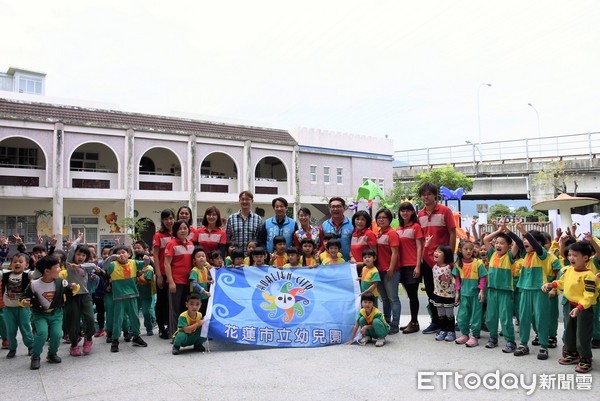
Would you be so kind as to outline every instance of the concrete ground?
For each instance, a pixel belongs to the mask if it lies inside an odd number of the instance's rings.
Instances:
[[[258,348],[210,341],[210,352],[196,353],[190,350],[173,357],[170,342],[157,337],[144,337],[150,346],[146,348],[135,347],[121,340],[120,353],[112,353],[104,337],[96,339],[91,355],[76,358],[68,355],[69,344],[62,344],[59,353],[63,360],[62,364],[51,365],[46,362],[44,350],[40,371],[29,370],[30,360],[22,344],[17,351],[17,357],[11,360],[5,358],[7,350],[0,351],[0,400],[176,400],[273,400],[292,399],[315,400],[383,400],[446,399],[477,400],[485,399],[506,400],[524,399],[597,400],[600,386],[600,364],[591,375],[591,390],[576,390],[573,366],[559,366],[560,348],[550,350],[550,359],[543,361],[536,360],[537,347],[530,347],[533,354],[521,357],[501,353],[504,339],[500,337],[500,347],[491,350],[484,348],[489,333],[483,332],[479,347],[470,349],[453,343],[435,342],[433,335],[413,334],[388,336],[388,345],[377,349],[374,344],[300,349]],[[447,390],[443,389],[442,376],[427,376],[426,372],[454,372],[464,375],[471,373],[470,380],[474,381],[498,370],[499,390],[456,388],[454,377],[448,379]],[[530,385],[536,373],[537,383],[532,395],[528,397],[525,389],[503,389],[502,384],[510,388],[510,377],[505,374],[524,375],[525,384]],[[424,379],[433,379],[422,384],[434,386],[433,390],[418,389],[418,371]],[[542,374],[552,381],[555,390],[541,389]],[[404,297],[402,323],[406,323],[408,308]],[[422,329],[429,321],[428,316],[419,316]],[[559,386],[572,385],[572,390],[558,390]],[[488,377],[488,386],[495,385],[494,377]],[[464,387],[464,381],[460,378],[458,384]]]

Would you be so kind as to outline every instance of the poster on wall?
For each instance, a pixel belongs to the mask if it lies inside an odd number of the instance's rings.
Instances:
[[[593,236],[597,238],[599,238],[600,236],[600,222],[592,222],[591,225],[591,231]]]

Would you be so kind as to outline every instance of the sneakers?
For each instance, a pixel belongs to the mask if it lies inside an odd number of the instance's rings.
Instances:
[[[575,368],[576,373],[587,373],[591,371],[592,369],[592,359],[590,358],[581,358],[579,362]]]
[[[117,352],[119,352],[119,341],[117,340],[116,340],[112,341],[112,342],[110,351],[114,353]]]
[[[9,345],[9,343],[7,339],[3,339],[2,342],[2,349],[8,349]]]
[[[516,349],[513,354],[515,356],[522,356],[527,355],[529,354],[529,350],[528,346],[523,345],[519,345]]]
[[[134,346],[147,347],[147,343],[138,335],[133,338],[132,342]]]
[[[435,339],[437,341],[444,341],[448,332],[444,331],[440,331],[436,334]]]
[[[600,348],[600,339],[592,339],[591,344],[592,348],[595,349],[596,349]],[[4,342],[3,343],[4,345]],[[4,349],[4,346],[3,347]]]
[[[544,348],[540,348],[540,349],[537,355],[537,359],[540,360],[547,360],[549,356],[548,354],[548,350]]]
[[[557,337],[555,336],[550,336],[548,340],[548,348],[556,348],[557,346]]]
[[[580,360],[579,355],[576,353],[572,353],[564,356],[563,358],[559,359],[559,364],[564,365],[570,365],[577,364]]]
[[[153,336],[154,334],[152,329],[147,329],[147,336]]]
[[[62,337],[63,342],[65,343],[69,343],[71,342],[69,338],[69,335],[68,334],[64,334]]]
[[[15,357],[16,355],[16,350],[9,350],[9,351],[6,356],[7,359],[11,359]]]
[[[168,339],[170,338],[167,330],[166,329],[164,330],[159,330],[159,337],[162,339]]]
[[[124,341],[127,342],[131,342],[133,337],[133,335],[131,333],[127,332],[125,334],[124,332],[123,338],[124,336]]]
[[[31,362],[30,369],[32,370],[36,370],[40,369],[40,357],[32,357]]]
[[[516,343],[512,342],[507,342],[505,346],[502,351],[505,353],[514,353],[516,349]]]
[[[81,356],[81,352],[79,346],[71,346],[70,349],[69,354],[72,356],[77,357]]]
[[[57,364],[62,362],[61,358],[58,355],[49,353],[46,358],[47,362],[50,363]]]
[[[93,343],[92,339],[89,340],[85,339],[83,345],[83,354],[86,355],[90,353]]]
[[[363,346],[370,342],[371,341],[371,337],[369,336],[365,336],[358,340],[358,344],[362,346]]]
[[[194,350],[198,352],[202,352],[206,351],[205,347],[201,344],[195,344],[194,346]]]
[[[106,332],[104,328],[102,328],[98,329],[94,334],[94,337],[100,337],[106,334]]]
[[[456,335],[454,331],[452,331],[447,333],[444,340],[447,342],[452,342],[456,340]]]
[[[466,347],[475,347],[479,346],[479,342],[477,338],[471,335],[466,343]]]
[[[422,331],[423,334],[432,334],[436,333],[440,330],[440,326],[437,324],[432,322],[427,328]]]
[[[540,344],[539,338],[537,335],[532,342],[532,345],[535,346],[539,346]]]
[[[113,342],[112,337],[113,336],[108,335],[108,334],[107,332],[106,343],[111,343]]]
[[[467,343],[469,339],[469,336],[465,334],[463,334],[455,340],[456,344],[462,345]]]
[[[487,343],[486,342],[485,348],[492,349],[497,347],[498,345],[498,339],[496,338],[490,338]]]
[[[175,355],[179,355],[180,353],[180,348],[176,346],[173,346],[172,349],[172,354]]]
[[[375,346],[378,347],[382,347],[384,346],[386,342],[385,338],[378,338],[376,341]]]
[[[403,330],[401,327],[403,334],[410,334],[421,331],[420,330],[420,327],[418,322],[410,322]]]

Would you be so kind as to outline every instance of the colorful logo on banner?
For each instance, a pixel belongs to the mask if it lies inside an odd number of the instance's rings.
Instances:
[[[221,340],[260,345],[296,347],[318,346],[341,343],[348,340],[357,315],[359,289],[354,267],[347,263],[314,269],[300,268],[285,269],[248,267],[243,269],[232,269],[222,268],[211,272],[215,280],[203,331],[203,335]]]

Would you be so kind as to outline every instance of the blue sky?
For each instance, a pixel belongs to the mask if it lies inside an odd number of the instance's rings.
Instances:
[[[143,1],[0,1],[0,71],[12,66],[47,72],[47,96],[91,100],[117,105],[119,109],[167,115],[189,113],[200,118],[289,129],[302,126],[394,139],[395,150],[476,142],[478,137],[478,93],[482,141],[538,137],[538,119],[530,103],[538,110],[542,136],[580,133],[598,130],[597,112],[600,108],[600,81],[596,76],[600,63],[599,2],[590,0],[564,1],[390,1],[207,1],[149,2]]]

